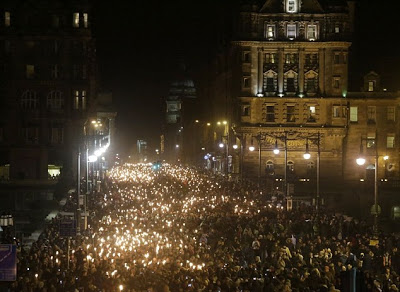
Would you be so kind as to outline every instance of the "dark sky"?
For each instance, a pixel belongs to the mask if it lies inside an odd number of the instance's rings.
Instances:
[[[132,151],[138,138],[148,140],[152,149],[156,148],[161,127],[161,99],[167,95],[170,82],[175,80],[179,57],[184,57],[190,71],[194,72],[212,56],[219,42],[218,31],[225,32],[222,25],[231,14],[231,5],[239,0],[214,0],[192,1],[175,0],[169,1],[144,1],[113,0],[112,2],[96,1],[95,8],[95,28],[94,33],[96,37],[101,89],[112,91],[117,112],[118,147],[123,152]],[[382,1],[362,0],[357,3],[357,34],[352,47],[353,54],[352,66],[356,69],[351,77],[352,81],[360,81],[363,75],[371,69],[382,75],[383,82],[390,89],[395,88],[400,78],[400,70],[399,47],[395,41],[400,36],[400,27],[397,14],[399,6],[393,7],[395,1]]]
[[[202,1],[141,1],[113,0],[111,4],[105,1],[96,1],[95,16],[95,36],[97,40],[97,51],[102,90],[112,90],[118,113],[117,126],[120,147],[123,151],[134,149],[137,138],[143,138],[153,145],[157,142],[160,133],[162,116],[160,112],[161,104],[161,98],[167,96],[170,82],[174,80],[178,67],[179,57],[183,57],[188,65],[188,69],[192,71],[207,60],[212,53],[216,46],[216,30],[224,12],[224,4],[229,0],[217,1],[208,0]]]

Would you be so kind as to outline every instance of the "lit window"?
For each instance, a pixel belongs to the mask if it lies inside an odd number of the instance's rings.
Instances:
[[[272,64],[276,63],[276,54],[274,53],[266,53],[265,56],[265,63]]]
[[[88,13],[83,13],[84,28],[88,28]]]
[[[371,123],[374,123],[376,120],[376,107],[374,106],[368,106],[367,111],[367,121]]]
[[[26,65],[26,78],[30,79],[34,78],[35,74],[35,66],[33,65]]]
[[[84,90],[80,91],[76,90],[74,94],[74,109],[77,110],[84,110],[86,109],[86,105],[87,101],[86,100],[87,96],[86,95],[86,91]]]
[[[307,30],[307,36],[308,40],[316,40],[317,36],[317,26],[315,25],[308,25]]]
[[[339,25],[335,25],[334,31],[336,32],[334,33],[340,33],[340,26]]]
[[[287,37],[290,39],[294,39],[296,36],[296,25],[290,24],[288,24],[287,27]]]
[[[275,25],[270,25],[269,23],[266,27],[266,36],[268,39],[272,39],[275,38]]]
[[[358,107],[353,106],[351,107],[350,108],[350,122],[357,122],[358,120]]]
[[[266,109],[266,121],[269,122],[275,122],[275,107],[271,105],[272,106],[267,106]]]
[[[387,109],[387,120],[390,121],[395,121],[395,107],[393,106],[389,106]]]
[[[296,12],[297,8],[296,10],[296,0],[288,0],[287,3],[287,12],[292,13]]]
[[[5,17],[4,23],[6,27],[9,27],[11,24],[11,13],[7,11],[6,11],[4,15]]]
[[[375,133],[373,132],[369,133],[367,135],[367,148],[371,148],[375,147]]]
[[[286,118],[287,122],[294,122],[296,121],[295,110],[295,106],[289,105],[287,107],[287,113]]]
[[[63,94],[59,91],[52,91],[48,94],[47,99],[47,108],[52,109],[62,109],[64,105],[64,101],[62,95]]]
[[[35,91],[28,90],[24,92],[21,97],[21,107],[24,109],[35,109],[37,108],[39,104],[39,100],[37,96]]]
[[[395,146],[395,135],[393,134],[388,134],[387,137],[387,148],[394,148]]]
[[[308,117],[307,121],[310,122],[316,122],[316,107],[314,106],[309,106],[308,109]]]
[[[77,28],[79,27],[79,23],[80,19],[79,20],[80,16],[79,13],[75,12],[77,13],[73,13],[73,27]]]
[[[333,106],[333,118],[340,118],[341,116],[341,106]]]
[[[368,91],[370,92],[374,91],[375,85],[375,81],[369,81],[368,84]]]

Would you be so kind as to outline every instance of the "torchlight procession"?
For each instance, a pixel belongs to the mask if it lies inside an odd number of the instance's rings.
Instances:
[[[387,248],[369,245],[368,226],[362,221],[332,213],[328,210],[318,217],[307,206],[289,212],[279,203],[250,183],[229,181],[225,177],[210,174],[200,170],[164,164],[157,172],[148,164],[125,164],[111,170],[101,192],[95,193],[90,198],[90,216],[88,229],[74,238],[67,239],[60,236],[56,217],[27,252],[22,248],[18,254],[18,280],[10,285],[10,291],[340,291],[383,291],[374,289],[378,287],[396,287],[399,282],[399,256],[397,250],[398,243],[390,236],[381,239]],[[75,202],[72,195],[65,207],[67,211],[73,210]],[[354,272],[363,273],[362,282],[354,281]],[[350,290],[356,286],[366,290]]]

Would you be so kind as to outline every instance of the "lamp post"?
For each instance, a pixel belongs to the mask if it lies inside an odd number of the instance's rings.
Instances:
[[[275,142],[275,147],[273,151],[274,154],[277,155],[280,153],[280,149],[279,151],[277,140],[279,139],[283,140],[284,144],[284,152],[285,150],[284,157],[284,165],[285,163],[284,170],[284,177],[283,192],[286,197],[290,196],[289,195],[289,190],[287,182],[287,162],[288,156],[287,137],[288,133],[286,130],[284,133],[284,136],[279,137],[275,137],[276,141]]]
[[[319,214],[320,200],[320,132],[318,132],[316,138],[308,137],[306,137],[306,151],[303,156],[303,158],[307,160],[311,158],[311,154],[309,152],[309,146],[308,141],[314,141],[317,146],[317,163],[316,188],[316,197],[315,208],[317,216],[317,218]]]
[[[373,220],[373,232],[374,236],[377,236],[379,231],[378,226],[378,216],[380,212],[378,204],[378,175],[379,159],[377,147],[376,134],[375,137],[375,144],[374,165],[374,207],[373,211],[374,215]],[[360,156],[356,159],[356,163],[361,166],[365,164],[366,160],[364,157],[363,152],[363,140],[369,140],[367,139],[363,139],[361,136],[360,151]],[[383,157],[385,161],[386,160],[390,157],[386,155]]]

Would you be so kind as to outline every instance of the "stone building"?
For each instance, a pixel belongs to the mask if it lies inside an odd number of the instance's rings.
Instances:
[[[22,213],[26,210],[36,208],[36,212],[42,212],[50,201],[67,186],[77,185],[78,151],[82,152],[80,163],[84,174],[84,151],[87,144],[84,135],[89,133],[89,125],[92,119],[101,119],[110,117],[102,105],[99,113],[96,112],[97,92],[97,72],[95,42],[92,32],[93,9],[88,1],[26,1],[4,0],[0,5],[0,132],[0,197],[2,210],[14,210],[15,214]],[[116,114],[111,114],[112,120]]]
[[[235,151],[231,151],[233,158],[233,173],[255,179],[270,192],[281,192],[288,195],[303,196],[314,199],[319,198],[318,203],[332,203],[350,206],[346,199],[353,196],[359,201],[374,189],[365,187],[375,180],[370,171],[374,168],[374,157],[378,155],[378,167],[377,178],[381,192],[396,186],[398,178],[399,152],[397,116],[399,112],[399,98],[397,93],[386,92],[380,84],[379,74],[371,72],[365,76],[364,88],[357,92],[349,92],[349,51],[353,34],[355,5],[353,1],[281,0],[269,0],[256,4],[243,5],[229,46],[217,59],[216,93],[225,88],[226,94],[216,96],[215,104],[223,103],[230,123],[230,145],[241,144]],[[363,144],[363,154],[372,156],[367,165],[362,168],[355,163]],[[310,159],[303,159],[305,151],[312,155]],[[280,148],[279,154],[272,153],[275,148]],[[385,155],[390,156],[388,160],[382,160]]]

